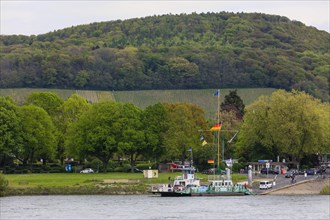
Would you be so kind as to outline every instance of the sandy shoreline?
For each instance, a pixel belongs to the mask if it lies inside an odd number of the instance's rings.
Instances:
[[[330,185],[330,178],[326,178],[326,179],[315,180],[304,182],[297,183],[280,189],[275,189],[266,193],[269,195],[316,195],[320,194],[320,192],[325,186]]]

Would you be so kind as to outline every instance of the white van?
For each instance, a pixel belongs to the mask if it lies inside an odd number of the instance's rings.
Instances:
[[[272,188],[272,184],[273,185],[271,181],[264,180],[266,181],[260,181],[259,189],[261,190],[266,189],[266,190]]]

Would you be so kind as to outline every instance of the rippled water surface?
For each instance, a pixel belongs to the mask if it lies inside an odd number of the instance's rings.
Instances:
[[[10,197],[0,198],[0,219],[23,219],[27,220],[32,219],[89,219],[93,220],[102,219],[208,219],[271,219],[295,219],[312,220],[325,219],[329,220],[330,216],[330,196],[255,196],[233,197],[197,197],[165,198],[145,195],[141,196],[39,196]]]

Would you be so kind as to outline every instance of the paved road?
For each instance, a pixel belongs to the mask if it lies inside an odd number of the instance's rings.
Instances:
[[[297,175],[294,183],[292,183],[291,178],[285,178],[285,175],[283,174],[276,175],[272,175],[268,174],[270,175],[253,175],[253,180],[262,179],[270,179],[274,181],[275,181],[275,187],[274,184],[272,189],[279,189],[294,184],[304,181],[309,180],[314,180],[319,178],[323,178],[319,175],[307,175],[307,177],[306,177],[303,175]],[[253,192],[256,194],[261,194],[266,192],[268,190],[260,190],[258,184],[254,184],[256,185],[253,185]],[[330,175],[330,170],[328,169],[327,168],[327,172],[324,176],[329,177]],[[268,192],[270,190],[269,188]]]

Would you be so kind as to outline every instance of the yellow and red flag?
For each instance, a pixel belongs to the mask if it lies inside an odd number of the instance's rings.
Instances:
[[[221,124],[216,124],[209,130],[214,131],[220,131],[221,129]]]
[[[211,164],[212,163],[213,165],[214,161],[215,160],[208,160],[208,163]]]

